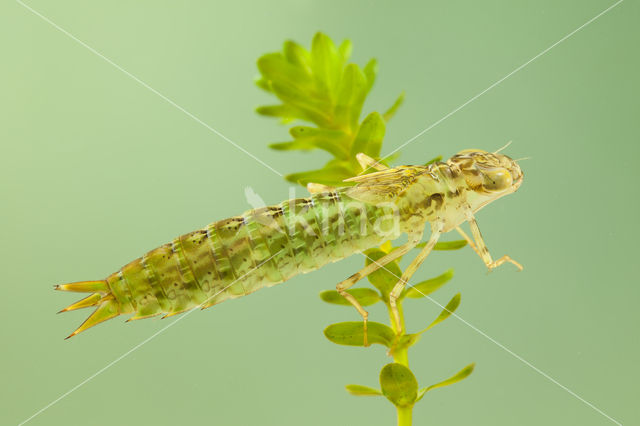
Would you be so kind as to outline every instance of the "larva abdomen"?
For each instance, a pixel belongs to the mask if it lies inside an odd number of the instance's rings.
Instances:
[[[374,206],[367,206],[368,212],[353,213],[344,202],[351,200],[343,193],[324,193],[308,198],[288,200],[279,205],[250,210],[243,215],[215,222],[202,229],[181,236],[157,248],[128,264],[102,281],[96,281],[56,286],[61,290],[93,292],[91,298],[69,306],[66,310],[98,305],[97,309],[71,336],[114,316],[133,312],[132,320],[163,314],[170,316],[199,306],[208,307],[230,298],[241,297],[262,288],[283,282],[295,275],[312,271],[330,262],[339,260],[356,252],[381,243],[385,236],[375,236],[365,216],[375,219],[381,214]]]

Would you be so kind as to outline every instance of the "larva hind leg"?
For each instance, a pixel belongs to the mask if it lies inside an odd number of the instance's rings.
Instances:
[[[456,231],[465,239],[467,243],[474,251],[478,256],[482,258],[482,254],[481,253],[476,246],[472,238],[467,235],[462,229],[460,226],[456,226]]]
[[[355,156],[358,162],[365,171],[369,168],[372,168],[379,171],[386,170],[390,168],[380,163],[371,157],[363,153],[359,153]]]
[[[363,318],[364,346],[369,346],[367,334],[367,330],[368,312],[362,306],[355,297],[346,291],[361,279],[381,268],[385,265],[399,258],[407,253],[418,244],[422,237],[422,233],[409,236],[408,242],[382,257],[366,266],[356,273],[336,285],[336,289],[338,293],[351,303]]]
[[[516,266],[520,271],[523,270],[523,266],[518,262],[514,260],[509,256],[505,255],[494,261],[484,241],[476,220],[472,213],[467,213],[467,220],[469,223],[472,234],[474,238],[472,239],[458,226],[456,229],[461,236],[467,241],[469,245],[478,255],[483,261],[489,270],[490,271],[496,268],[506,262],[509,262]],[[475,238],[475,244],[473,240]]]
[[[403,273],[399,280],[395,285],[389,296],[389,301],[395,324],[397,333],[400,334],[403,332],[403,325],[401,321],[399,311],[397,305],[397,300],[401,295],[406,285],[410,279],[430,253],[441,235],[443,227],[442,223],[434,223],[432,226],[431,235],[426,245],[411,263]]]

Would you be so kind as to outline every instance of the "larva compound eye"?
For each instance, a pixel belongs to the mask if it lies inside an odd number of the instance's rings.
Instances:
[[[484,169],[480,168],[483,176],[483,181],[482,186],[485,191],[490,192],[500,192],[511,188],[513,181],[512,175],[508,169],[504,168],[498,168]]]

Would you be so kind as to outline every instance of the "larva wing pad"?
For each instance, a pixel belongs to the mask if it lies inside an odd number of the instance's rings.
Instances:
[[[416,178],[425,172],[427,168],[420,166],[403,166],[395,168],[376,172],[347,179],[345,182],[355,182],[356,186],[348,188],[346,193],[350,197],[367,203],[376,204],[387,202],[391,202],[416,180]]]

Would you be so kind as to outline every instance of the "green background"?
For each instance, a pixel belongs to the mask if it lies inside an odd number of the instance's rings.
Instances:
[[[457,313],[478,330],[452,318],[430,331],[411,351],[412,367],[422,385],[435,383],[475,360],[478,368],[465,382],[429,393],[415,408],[415,425],[598,425],[615,424],[487,339],[494,339],[623,424],[639,424],[638,253],[639,58],[638,3],[627,0],[408,145],[397,163],[416,163],[469,148],[497,149],[511,139],[508,155],[534,158],[522,163],[526,179],[519,192],[484,209],[477,217],[494,257],[507,253],[525,265],[523,273],[508,265],[490,274],[471,250],[434,253],[417,275],[421,280],[453,266],[457,277],[434,297],[443,304],[459,290],[463,301]],[[289,197],[285,181],[15,1],[0,5],[0,159],[1,308],[0,313],[0,424],[18,424],[179,317],[124,324],[120,317],[66,342],[62,339],[85,318],[86,311],[54,315],[77,296],[53,292],[52,284],[103,277],[148,250],[176,236],[248,209],[243,190],[249,185],[270,204]],[[269,142],[288,140],[286,128],[253,113],[256,106],[274,101],[253,85],[256,58],[291,37],[307,46],[317,29],[337,40],[352,39],[355,61],[362,65],[374,55],[380,61],[380,74],[364,112],[386,109],[402,89],[407,100],[389,126],[383,152],[391,151],[602,11],[613,1],[356,2],[332,1],[206,2],[99,2],[31,0],[28,5],[284,174],[323,165],[326,154],[280,153],[267,148]],[[32,425],[196,424],[241,425],[391,425],[396,421],[393,407],[383,399],[350,397],[342,386],[350,382],[376,386],[379,369],[390,360],[380,345],[366,349],[334,346],[321,335],[328,323],[359,318],[353,310],[324,304],[316,296],[359,268],[363,259],[355,257],[270,289],[189,315],[30,421]],[[423,299],[406,302],[409,328],[422,329],[440,310],[433,303]],[[374,307],[371,317],[383,320],[381,307]]]

